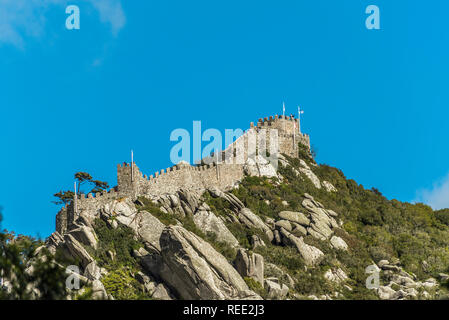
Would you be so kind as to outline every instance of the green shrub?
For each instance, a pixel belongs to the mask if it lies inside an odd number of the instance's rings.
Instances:
[[[304,269],[305,265],[303,259],[298,253],[296,248],[289,247],[275,246],[268,243],[266,247],[258,246],[254,251],[262,255],[265,261],[274,264],[283,266],[289,270],[293,272]]]
[[[257,281],[252,278],[248,277],[244,277],[244,280],[248,286],[250,290],[251,290],[258,294],[263,298],[265,299],[267,295],[267,292],[265,288]]]
[[[210,243],[214,248],[216,250],[220,253],[225,257],[226,257],[228,261],[233,261],[236,256],[236,250],[226,243],[218,241],[215,233],[211,232],[204,233],[201,229],[198,228],[191,217],[186,217],[181,220],[182,224],[185,229],[193,233]]]
[[[203,199],[209,206],[213,212],[221,216],[225,217],[229,214],[227,213],[232,212],[230,203],[222,198],[215,198],[211,196],[209,192],[205,192],[203,195]]]
[[[112,295],[115,299],[120,300],[135,300],[150,299],[144,292],[142,287],[133,277],[133,276],[127,267],[121,267],[111,271],[103,278],[102,277],[102,282],[105,288],[107,293]]]
[[[116,229],[110,228],[107,225],[102,219],[95,219],[94,228],[99,240],[98,244],[98,248],[95,252],[95,256],[101,266],[107,266],[111,268],[114,268],[118,266],[128,266],[133,267],[137,264],[132,255],[133,250],[142,247],[142,244],[134,239],[134,233],[132,229],[126,226],[122,225]],[[107,252],[111,251],[116,253],[114,260],[111,260]]]
[[[86,286],[85,285],[84,290],[82,293],[75,296],[74,300],[91,300],[92,298],[93,292],[92,287],[88,286]]]
[[[449,226],[449,209],[445,209],[441,210],[435,211],[435,216],[438,221],[443,224],[447,226]]]
[[[319,269],[312,269],[308,272],[300,272],[294,277],[298,280],[295,285],[295,290],[299,293],[303,295],[315,295],[328,294],[332,292],[333,288],[331,284],[325,279]]]
[[[167,225],[176,225],[177,221],[175,217],[172,215],[168,213],[163,212],[158,205],[153,203],[152,201],[144,197],[139,197],[139,201],[144,204],[142,205],[144,206],[139,206],[138,204],[137,208],[141,211],[146,211],[150,213],[160,220],[163,224]]]

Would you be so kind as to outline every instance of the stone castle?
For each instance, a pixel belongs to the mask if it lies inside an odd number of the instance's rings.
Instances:
[[[129,197],[134,200],[141,196],[156,199],[164,194],[172,194],[182,189],[202,192],[207,189],[216,188],[223,190],[227,190],[235,186],[245,176],[245,166],[250,158],[255,156],[247,151],[260,149],[262,143],[272,153],[285,154],[291,157],[298,157],[298,145],[301,144],[310,150],[310,137],[301,132],[299,119],[289,116],[277,116],[261,119],[255,125],[252,121],[248,130],[224,150],[210,158],[208,164],[204,164],[192,166],[185,161],[149,176],[142,174],[140,170],[135,163],[126,163],[117,165],[117,186],[101,193],[75,196],[74,200],[60,211],[56,218],[56,230],[63,235],[82,210],[96,210],[112,200]],[[255,140],[251,138],[261,132],[266,132],[266,140]],[[277,133],[276,145],[270,144],[270,135],[273,131]]]

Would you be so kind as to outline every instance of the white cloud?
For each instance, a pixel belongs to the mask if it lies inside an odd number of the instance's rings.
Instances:
[[[45,17],[45,13],[51,6],[61,6],[61,16],[62,20],[61,24],[65,22],[66,15],[64,8],[69,4],[68,0],[0,0],[0,43],[8,43],[19,47],[23,47],[26,37],[38,37],[43,34],[46,21]],[[84,0],[79,2],[80,8],[83,2],[89,4],[98,11],[101,23],[109,24],[111,28],[111,32],[115,35],[123,28],[126,22],[126,18],[121,4],[121,0]],[[75,4],[71,0],[70,4]],[[82,10],[81,16],[84,14]]]
[[[126,19],[120,0],[90,0],[92,4],[99,12],[101,22],[110,24],[113,34],[116,35],[124,26],[126,22]]]
[[[449,208],[449,174],[439,181],[435,183],[431,189],[427,189],[421,190],[417,192],[417,200],[414,202],[422,202],[429,205],[436,210],[445,208]]]

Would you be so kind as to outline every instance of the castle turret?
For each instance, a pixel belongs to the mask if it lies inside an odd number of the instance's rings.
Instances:
[[[117,168],[117,172],[118,192],[125,194],[134,195],[138,193],[139,181],[142,177],[142,175],[139,169],[133,161],[132,163],[128,163],[118,164]]]
[[[256,130],[265,129],[269,130],[274,129],[278,130],[279,144],[279,152],[286,154],[290,156],[297,157],[298,155],[298,142],[310,149],[310,139],[308,135],[301,133],[300,128],[300,120],[292,116],[275,115],[274,117],[270,116],[269,118],[260,119],[257,123]]]
[[[299,153],[298,143],[310,148],[309,136],[301,133],[299,120],[292,116],[282,116],[276,115],[259,119],[257,124],[251,123],[249,129],[223,151],[202,160],[205,165],[197,166],[191,166],[186,162],[181,162],[174,166],[157,172],[149,176],[143,175],[134,161],[117,166],[117,196],[129,196],[135,198],[142,195],[151,196],[156,196],[173,193],[182,188],[201,191],[210,188],[229,189],[244,177],[245,167],[250,159],[254,163],[256,154],[277,162],[277,155],[281,153],[293,157],[298,157]]]

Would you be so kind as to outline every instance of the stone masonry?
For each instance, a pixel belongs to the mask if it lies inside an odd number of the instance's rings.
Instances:
[[[245,175],[245,164],[249,158],[255,156],[247,150],[258,150],[264,142],[271,155],[281,153],[293,157],[298,157],[298,143],[310,148],[310,140],[309,136],[300,132],[300,122],[293,117],[277,116],[261,119],[256,124],[251,123],[249,129],[233,143],[217,155],[213,155],[207,159],[203,159],[203,163],[207,164],[192,166],[187,163],[183,162],[149,176],[143,175],[135,163],[130,164],[126,163],[117,165],[117,186],[108,191],[95,194],[81,194],[77,199],[77,214],[84,210],[96,210],[113,199],[118,199],[128,197],[135,199],[140,196],[151,198],[157,198],[164,194],[174,193],[180,189],[186,189],[201,193],[207,189],[212,188],[227,190],[235,186]],[[75,218],[74,205],[73,201],[58,212],[56,219],[56,230],[63,235],[67,228]],[[275,145],[269,136],[274,133],[277,137]],[[267,137],[262,140],[255,138],[265,132]]]

